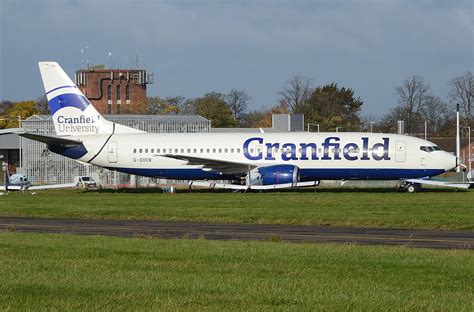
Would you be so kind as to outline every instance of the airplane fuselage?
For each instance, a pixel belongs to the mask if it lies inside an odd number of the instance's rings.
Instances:
[[[449,153],[432,148],[435,144],[418,138],[392,134],[364,133],[324,133],[290,132],[288,133],[167,133],[159,134],[147,133],[86,136],[74,136],[84,142],[83,146],[76,147],[74,153],[69,152],[68,156],[87,163],[127,173],[145,176],[178,179],[227,179],[236,177],[216,170],[208,170],[204,165],[187,165],[188,161],[167,157],[172,156],[195,157],[257,167],[286,164],[298,166],[301,181],[342,179],[371,179],[386,180],[416,178],[438,175],[456,166],[456,158]]]

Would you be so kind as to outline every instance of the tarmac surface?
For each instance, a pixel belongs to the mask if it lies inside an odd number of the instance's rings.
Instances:
[[[397,229],[365,228],[359,227],[308,226],[296,225],[235,224],[226,224],[187,222],[140,221],[124,220],[70,219],[37,218],[17,217],[0,217],[0,230],[8,231],[42,233],[60,233],[90,235],[105,235],[127,237],[153,237],[165,239],[188,238],[201,238],[213,240],[242,240],[279,241],[315,243],[345,243],[367,245],[402,245],[423,248],[461,249],[474,249],[474,232],[460,231]]]

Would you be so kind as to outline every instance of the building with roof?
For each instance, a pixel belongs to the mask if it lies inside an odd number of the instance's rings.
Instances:
[[[20,161],[20,137],[16,133],[11,132],[17,132],[21,130],[21,128],[11,128],[9,129],[4,129],[0,130],[0,165],[3,161],[8,168],[9,172],[15,173]],[[3,178],[3,172],[4,166],[0,166],[0,174]],[[4,178],[0,179],[3,184],[3,179]]]

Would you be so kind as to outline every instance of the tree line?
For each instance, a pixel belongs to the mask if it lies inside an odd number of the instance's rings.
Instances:
[[[474,76],[470,70],[462,75],[448,81],[449,91],[444,100],[434,94],[429,84],[423,77],[413,76],[405,80],[399,85],[394,87],[394,92],[397,102],[387,113],[379,117],[373,114],[361,115],[361,110],[364,103],[360,96],[356,96],[353,89],[333,83],[318,86],[314,85],[311,79],[301,76],[295,76],[286,81],[279,92],[277,104],[273,107],[250,110],[248,108],[253,99],[243,90],[233,89],[226,93],[209,92],[198,98],[187,98],[183,96],[165,97],[148,97],[141,113],[167,115],[197,114],[211,120],[212,127],[272,127],[272,114],[281,113],[304,114],[306,124],[312,125],[314,130],[316,125],[320,131],[356,131],[397,132],[397,120],[403,120],[406,133],[416,135],[424,132],[425,122],[430,136],[452,136],[455,132],[455,107],[459,104],[462,125],[474,127]],[[49,110],[46,99],[43,95],[35,101],[30,101],[13,103],[8,101],[0,102],[0,128],[19,126],[17,115],[24,119],[35,114],[48,114]]]

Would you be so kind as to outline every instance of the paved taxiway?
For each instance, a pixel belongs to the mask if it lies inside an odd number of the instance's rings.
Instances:
[[[349,243],[369,245],[405,245],[414,247],[435,248],[451,248],[474,249],[474,232],[433,230],[391,229],[348,227],[286,225],[242,224],[223,224],[188,222],[135,221],[127,220],[101,220],[34,218],[14,217],[0,217],[0,230],[27,232],[62,233],[91,235],[134,236],[147,236],[161,238],[201,238],[216,240],[279,240],[293,242],[300,242],[319,243],[323,242],[340,243]]]

